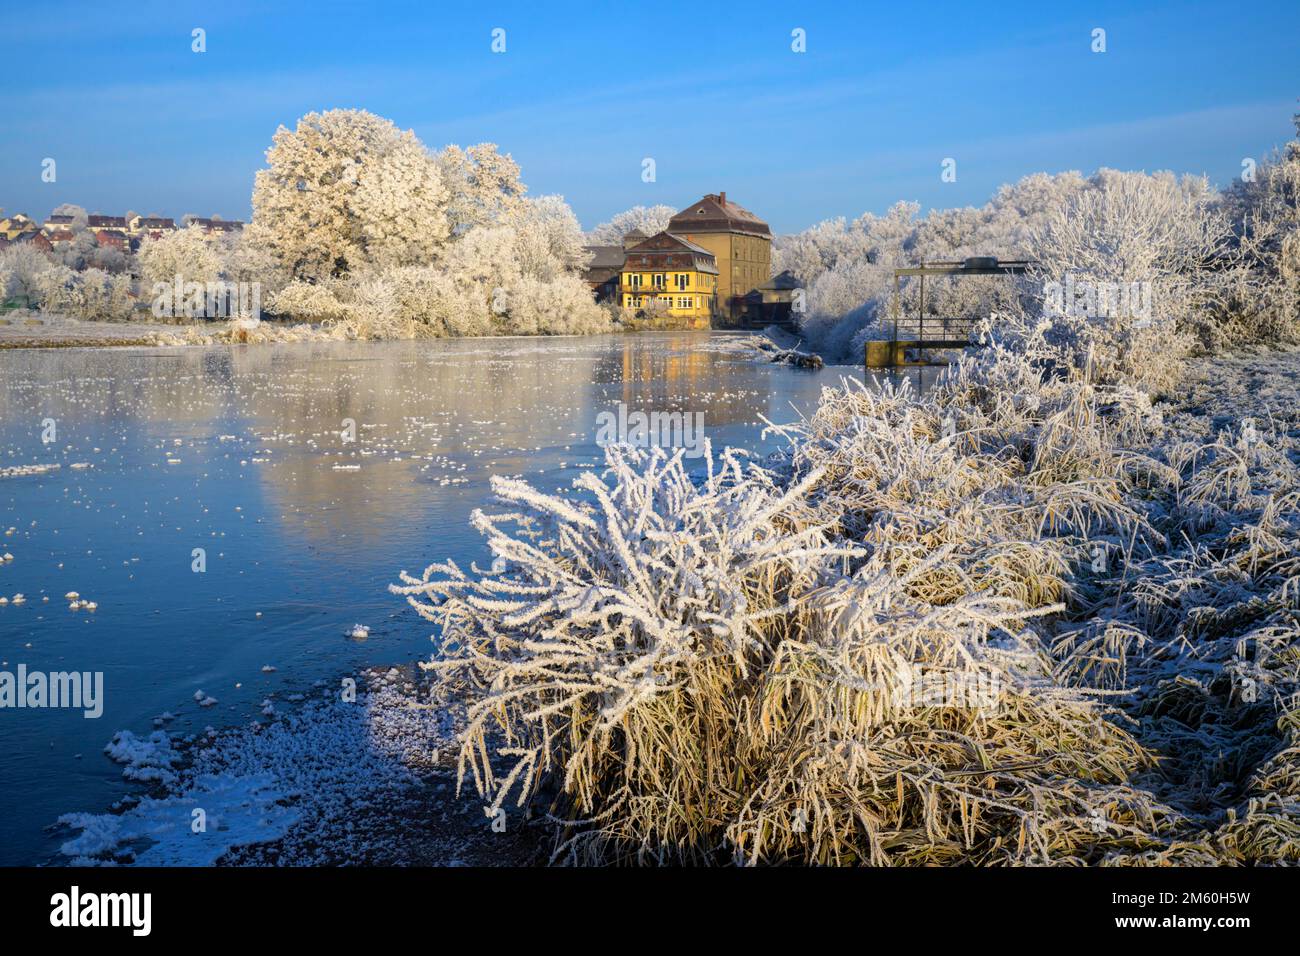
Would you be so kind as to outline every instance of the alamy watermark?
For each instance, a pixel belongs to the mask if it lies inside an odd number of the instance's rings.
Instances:
[[[29,671],[25,664],[19,664],[14,672],[0,669],[0,708],[27,709],[55,708],[83,710],[83,718],[96,719],[102,715],[104,699],[103,690],[104,672],[55,672]]]
[[[203,283],[186,281],[179,273],[172,282],[156,282],[153,287],[152,314],[157,318],[175,318],[180,317],[213,319],[238,317],[261,320],[261,282],[236,282],[220,280]]]
[[[150,936],[152,899],[151,892],[82,892],[78,885],[72,885],[67,893],[55,893],[50,899],[51,910],[49,919],[51,927],[62,928],[92,927],[97,928],[130,928],[134,937]]]
[[[1135,327],[1144,327],[1151,323],[1153,311],[1153,283],[1149,281],[1119,282],[1077,279],[1067,272],[1064,282],[1049,281],[1043,285],[1044,305],[1049,314],[1090,318],[1131,319]]]
[[[648,413],[640,411],[629,412],[625,403],[619,402],[615,409],[598,412],[596,441],[599,446],[625,445],[637,448],[659,447],[665,449],[682,448],[686,458],[701,458],[705,452],[704,417],[702,412],[654,411]]]
[[[956,708],[974,710],[986,715],[994,713],[998,707],[1003,688],[1002,676],[993,670],[957,671],[945,669],[930,669],[905,663],[898,671],[891,691],[892,703],[897,708],[908,711],[932,708]]]

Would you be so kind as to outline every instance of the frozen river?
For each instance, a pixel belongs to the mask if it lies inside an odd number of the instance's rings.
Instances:
[[[368,665],[400,663],[430,654],[430,628],[385,589],[401,569],[415,570],[448,555],[463,563],[486,553],[467,522],[472,509],[487,502],[489,475],[517,475],[554,489],[604,460],[597,442],[601,412],[698,412],[711,443],[770,451],[780,439],[760,439],[761,417],[786,423],[814,405],[819,389],[858,369],[799,370],[758,361],[734,334],[704,332],[565,339],[522,339],[165,349],[0,351],[0,467],[58,464],[57,469],[0,478],[0,556],[0,597],[0,672],[103,672],[102,715],[88,720],[80,709],[0,709],[0,865],[40,862],[55,856],[60,838],[46,829],[62,812],[104,809],[132,789],[102,749],[118,728],[145,734],[158,725],[177,735],[259,720],[262,701]],[[96,609],[70,610],[69,591]],[[356,623],[370,627],[364,640],[348,636]],[[217,701],[200,707],[197,692]]]

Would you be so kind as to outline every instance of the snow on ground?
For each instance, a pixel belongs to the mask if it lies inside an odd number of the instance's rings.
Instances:
[[[1214,432],[1224,428],[1239,428],[1243,418],[1253,418],[1259,431],[1266,433],[1272,426],[1293,433],[1300,429],[1300,346],[1287,350],[1260,350],[1254,354],[1242,353],[1198,359],[1187,363],[1187,373],[1180,400],[1174,403],[1180,415],[1178,422],[1195,430],[1196,437],[1212,437]]]
[[[120,731],[105,750],[111,759],[124,764],[126,778],[160,785],[112,813],[67,813],[58,822],[76,833],[63,844],[62,852],[73,864],[210,865],[218,863],[282,865],[516,863],[530,859],[540,837],[507,818],[505,833],[494,830],[470,791],[455,800],[450,716],[422,705],[413,672],[394,669],[369,673],[358,680],[355,702],[348,701],[342,687],[318,686],[297,711],[270,722],[178,740],[159,730],[144,738]]]

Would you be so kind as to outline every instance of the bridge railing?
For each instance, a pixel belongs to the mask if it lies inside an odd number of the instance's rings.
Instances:
[[[940,342],[965,341],[969,338],[979,320],[977,316],[926,316],[902,316],[897,320],[895,339],[902,341],[929,342]]]

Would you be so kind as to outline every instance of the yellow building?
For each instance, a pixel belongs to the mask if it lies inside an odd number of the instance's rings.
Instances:
[[[0,236],[8,240],[15,240],[21,235],[37,231],[38,227],[29,217],[22,213],[18,213],[10,217],[0,218]]]
[[[716,308],[718,269],[712,252],[679,236],[663,232],[627,248],[622,269],[619,274],[619,300],[624,307],[679,320],[693,328],[708,328]]]
[[[752,308],[753,299],[746,299],[771,278],[771,231],[769,225],[747,210],[728,200],[725,192],[708,195],[675,215],[670,221],[668,231],[711,253],[717,266],[717,300],[720,319],[738,325]]]

